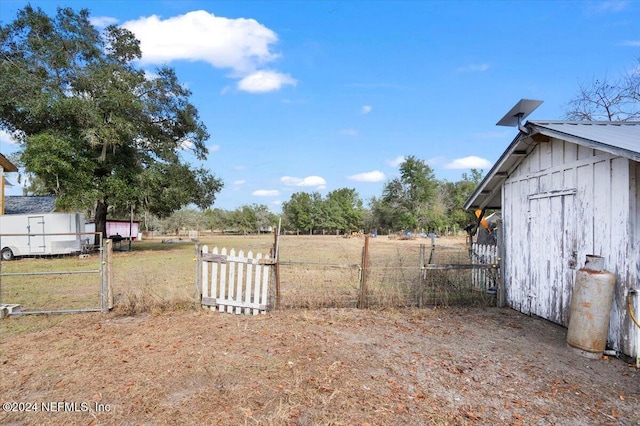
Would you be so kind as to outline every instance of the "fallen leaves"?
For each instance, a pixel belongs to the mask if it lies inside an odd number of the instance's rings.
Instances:
[[[91,326],[87,333],[95,338],[86,353],[71,354],[69,359],[54,351],[43,352],[33,335],[12,336],[12,343],[1,347],[12,379],[0,387],[4,397],[18,399],[35,394],[50,397],[64,393],[72,400],[97,401],[119,407],[107,417],[99,417],[97,423],[144,423],[152,413],[159,423],[175,421],[176,413],[189,415],[187,423],[210,424],[272,423],[277,424],[349,424],[365,426],[399,424],[532,424],[551,422],[574,424],[623,423],[638,412],[637,371],[618,366],[617,359],[588,368],[576,368],[561,355],[565,349],[564,337],[559,335],[553,345],[548,343],[553,337],[535,342],[536,350],[532,351],[530,337],[556,331],[545,323],[536,324],[539,330],[532,333],[534,319],[513,320],[517,327],[501,327],[495,318],[517,316],[506,310],[464,311],[465,329],[479,323],[483,327],[462,336],[455,325],[463,316],[456,309],[438,311],[441,322],[427,314],[419,327],[408,313],[327,309],[314,311],[279,311],[253,319],[222,314],[170,314],[171,323],[163,314],[146,320],[151,329],[134,322],[105,322],[101,328]],[[96,370],[92,359],[100,353],[105,367]],[[21,381],[13,371],[34,371],[33,375]],[[511,332],[526,327],[527,339]]]

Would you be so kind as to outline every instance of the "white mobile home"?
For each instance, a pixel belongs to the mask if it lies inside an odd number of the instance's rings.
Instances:
[[[570,314],[571,301],[577,270],[583,266],[586,255],[592,254],[604,257],[606,269],[615,274],[616,278],[608,337],[608,347],[633,358],[640,356],[640,329],[634,321],[640,311],[640,201],[640,122],[596,122],[528,121],[466,202],[465,208],[482,209],[499,209],[502,213],[503,257],[502,266],[505,303],[514,309],[567,326]]]
[[[87,235],[82,235],[85,231],[85,219],[83,214],[77,213],[42,213],[40,214],[20,214],[0,215],[0,243],[2,260],[10,260],[15,257],[28,256],[69,254],[81,252],[86,241]]]

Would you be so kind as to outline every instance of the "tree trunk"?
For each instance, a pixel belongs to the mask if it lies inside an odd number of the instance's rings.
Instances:
[[[107,238],[106,231],[107,211],[108,207],[106,202],[103,200],[99,200],[96,205],[95,218],[95,232],[99,232],[101,234],[96,236],[96,244],[101,246],[102,239]]]

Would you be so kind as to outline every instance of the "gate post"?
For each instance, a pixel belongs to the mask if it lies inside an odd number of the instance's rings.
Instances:
[[[271,287],[269,298],[269,304],[273,310],[277,310],[280,308],[281,298],[279,256],[279,244],[281,220],[280,218],[277,228],[274,231],[274,242],[271,251],[271,256],[273,263],[270,267],[272,272],[270,281]]]
[[[102,243],[100,259],[101,274],[100,283],[101,307],[102,312],[105,313],[114,308],[113,307],[112,274],[112,239],[104,239]]]

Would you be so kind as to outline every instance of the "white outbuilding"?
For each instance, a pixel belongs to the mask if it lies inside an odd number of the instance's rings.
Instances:
[[[502,216],[502,255],[503,299],[506,305],[523,313],[541,317],[564,326],[568,325],[572,294],[577,270],[581,268],[587,255],[604,257],[605,269],[615,274],[616,280],[609,324],[608,347],[635,359],[640,358],[640,326],[636,325],[640,309],[640,122],[599,122],[529,121],[520,127],[519,133],[466,202],[465,208],[501,210]]]

